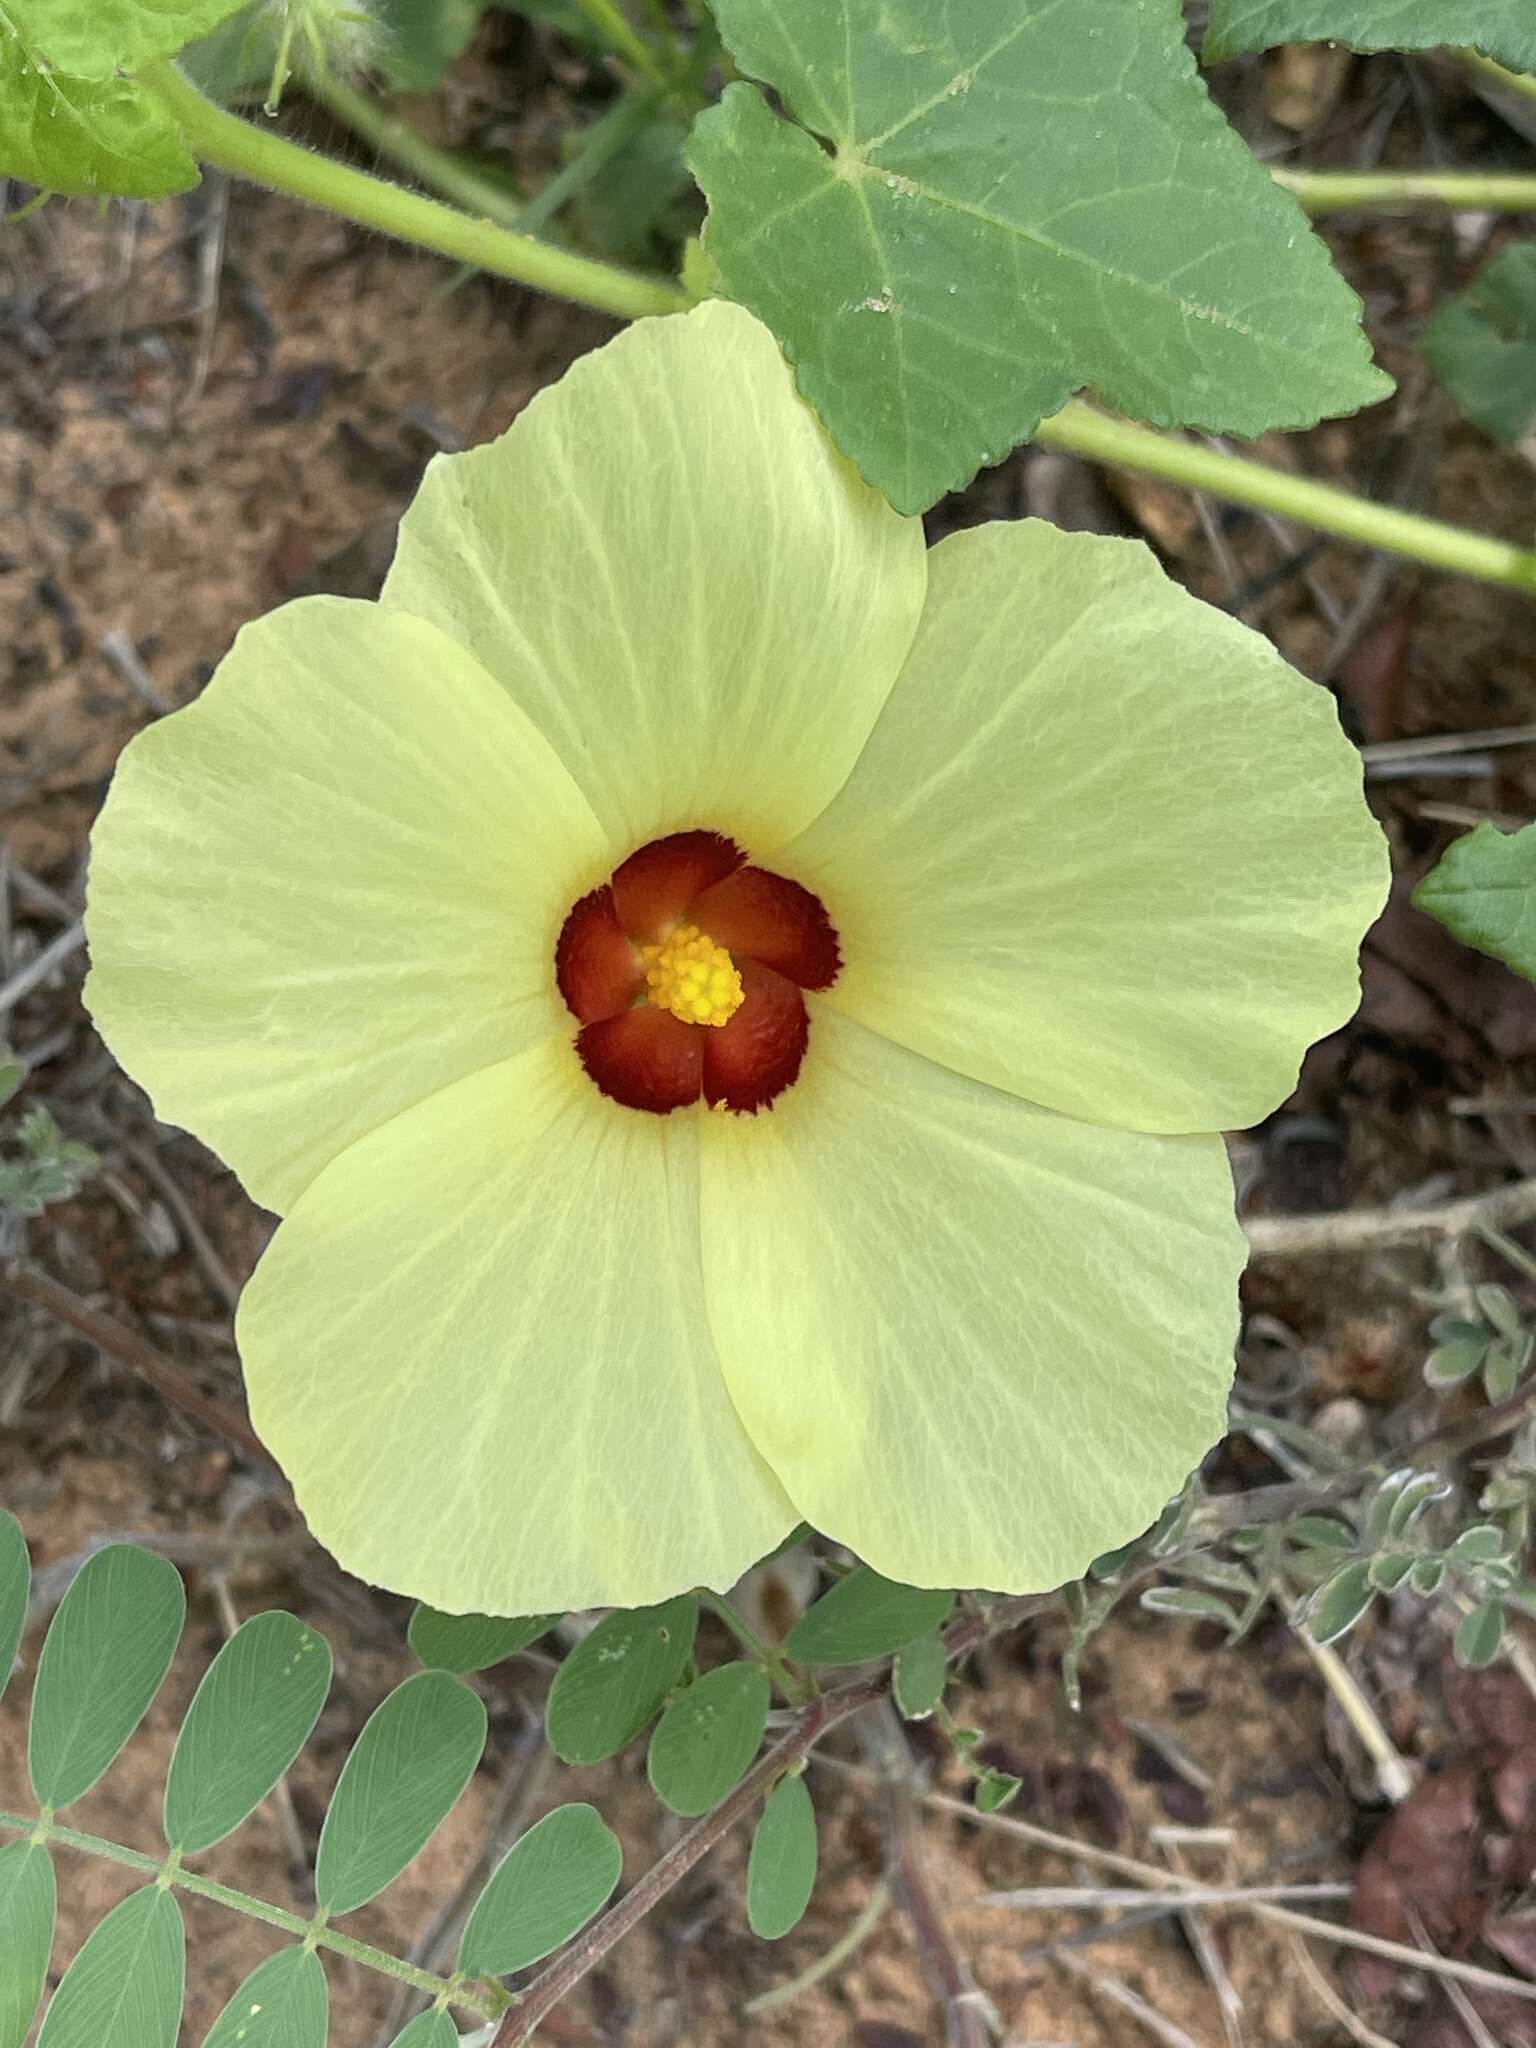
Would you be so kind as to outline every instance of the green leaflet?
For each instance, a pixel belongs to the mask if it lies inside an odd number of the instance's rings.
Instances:
[[[1486,822],[1453,843],[1413,894],[1414,905],[1437,919],[1465,943],[1500,959],[1528,980],[1536,980],[1536,825],[1509,834]]]
[[[682,1673],[692,1649],[698,1614],[696,1597],[687,1594],[654,1607],[616,1612],[605,1618],[568,1656],[551,1686],[547,1707],[547,1734],[552,1748],[563,1761],[578,1764],[599,1762],[616,1753],[638,1733]]]
[[[909,1587],[887,1579],[863,1565],[836,1584],[794,1624],[783,1644],[786,1655],[799,1662],[843,1667],[896,1652],[929,1631],[941,1627],[955,1603],[953,1592]]]
[[[109,1546],[88,1559],[69,1587],[52,1622],[39,1661],[33,1698],[29,1743],[29,1768],[34,1791],[41,1804],[57,1810],[82,1796],[102,1776],[135,1729],[168,1672],[185,1616],[185,1595],[177,1569],[166,1560],[132,1545]]]
[[[458,1969],[468,1975],[502,1976],[523,1968],[545,1956],[574,1936],[607,1901],[622,1874],[622,1851],[618,1840],[591,1805],[575,1803],[556,1808],[520,1837],[493,1874],[472,1911],[463,1938]]]
[[[205,2038],[204,2048],[325,2048],[328,2023],[328,1988],[323,1968],[314,1952],[292,1947],[270,1956],[244,1980]]]
[[[737,1785],[751,1763],[762,1740],[770,1704],[770,1685],[759,1666],[743,1660],[715,1669],[693,1683],[671,1703],[654,1732],[648,1755],[648,1775],[658,1798],[679,1815],[698,1816],[712,1809]]]
[[[943,1696],[948,1670],[942,1635],[937,1626],[902,1646],[895,1658],[892,1677],[893,1690],[898,1707],[905,1718],[913,1720],[926,1719],[935,1712]]]
[[[185,1935],[178,1905],[170,1892],[151,1884],[129,1895],[93,1930],[67,1970],[51,2002],[38,2039],[38,2048],[157,2048],[174,2048],[183,2005],[185,1970]]]
[[[402,2032],[393,2044],[391,2048],[459,2048],[459,2033],[447,2013],[436,2009],[430,2009],[416,2017]]]
[[[1465,416],[1501,442],[1516,443],[1536,430],[1536,240],[1510,245],[1494,258],[1466,290],[1448,302],[1437,314],[1424,334],[1424,355]]]
[[[157,101],[125,78],[90,82],[47,69],[0,15],[0,174],[61,194],[76,196],[116,195],[155,199],[194,187],[200,178],[197,166],[174,123]]]
[[[790,1775],[782,1778],[768,1799],[753,1836],[748,1862],[747,1899],[749,1925],[762,1940],[777,1940],[792,1930],[803,1916],[814,1887],[818,1857],[816,1825],[811,1796],[802,1776]]]
[[[19,1524],[11,1514],[0,1510],[0,1697],[4,1694],[18,1651],[26,1620],[31,1577],[29,1553]]]
[[[55,70],[81,81],[106,82],[119,73],[133,73],[157,58],[177,54],[191,41],[209,33],[241,4],[241,0],[4,0],[0,23],[10,22],[16,33],[42,55]]]
[[[480,1760],[487,1729],[486,1709],[476,1694],[448,1674],[430,1670],[405,1681],[381,1703],[362,1730],[344,1766],[326,1818],[317,1853],[315,1880],[316,1903],[332,1917],[355,1910],[381,1892],[413,1859],[459,1798]]]
[[[689,158],[711,204],[704,238],[725,290],[772,326],[837,442],[901,512],[918,513],[1025,438],[1074,391],[1092,384],[1118,409],[1165,426],[1191,424],[1250,436],[1360,407],[1389,391],[1358,327],[1359,306],[1291,199],[1280,192],[1208,100],[1169,0],[977,0],[939,11],[927,0],[717,0],[717,23],[740,68],[780,92],[795,120],[779,121],[754,85],[736,84],[697,122]]]
[[[54,1929],[56,1898],[55,1878],[48,1852],[43,1846],[23,1840],[12,1842],[0,1852],[0,2048],[20,2048],[27,2036],[44,1985]]]
[[[315,1725],[329,1689],[332,1659],[325,1639],[280,1609],[251,1617],[223,1647],[201,1681],[178,1738],[166,1784],[163,1823],[167,1842],[184,1855],[196,1855],[228,1835],[253,1812],[295,1760]]]
[[[416,1607],[407,1631],[411,1648],[425,1666],[464,1675],[488,1669],[538,1640],[560,1617],[552,1614],[513,1619],[473,1614],[445,1615],[425,1605]]]
[[[1536,13],[1527,0],[1213,0],[1203,54],[1207,61],[1294,41],[1334,40],[1363,51],[1426,49],[1446,45],[1471,45],[1517,70],[1536,69]]]

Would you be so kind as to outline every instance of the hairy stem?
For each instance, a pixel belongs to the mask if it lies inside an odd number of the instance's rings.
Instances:
[[[654,51],[648,46],[622,12],[616,0],[576,0],[577,5],[603,40],[633,72],[660,93],[667,94],[675,89],[676,83],[659,62]]]
[[[1536,76],[1513,72],[1475,49],[1467,48],[1456,53],[1462,62],[1471,70],[1481,75],[1490,82],[1507,90],[1536,100]]]
[[[1313,215],[1322,215],[1357,206],[1396,212],[1427,206],[1510,213],[1536,212],[1536,174],[1428,170],[1349,172],[1273,169],[1271,175]]]
[[[525,285],[624,319],[684,310],[688,296],[674,284],[556,248],[309,151],[213,105],[170,62],[160,62],[139,74],[140,83],[152,90],[175,118],[194,154],[204,163],[376,230]]]
[[[303,1916],[191,1872],[171,1858],[156,1858],[101,1837],[72,1830],[52,1820],[0,1811],[0,1831],[71,1849],[129,1868],[188,1894],[210,1900],[395,1979],[435,1998],[446,1996],[483,2020],[494,2018],[502,2005],[482,1987],[454,1985],[387,1952],[338,1932],[313,1918]]]
[[[338,120],[416,180],[470,214],[515,232],[520,228],[521,200],[513,193],[465,165],[452,154],[431,143],[386,106],[332,74],[306,69],[301,80],[305,93],[328,109]]]
[[[1119,419],[1077,400],[1039,427],[1036,439],[1107,464],[1158,476],[1239,503],[1250,505],[1363,545],[1536,597],[1536,551],[1364,499],[1340,488],[1297,477],[1264,464]]]

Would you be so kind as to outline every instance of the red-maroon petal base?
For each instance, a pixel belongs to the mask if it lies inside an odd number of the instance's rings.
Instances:
[[[577,901],[563,926],[556,949],[556,976],[559,989],[570,1010],[583,1024],[614,1015],[628,1006],[644,988],[644,963],[617,921],[611,888],[605,885]]]
[[[625,933],[648,942],[660,941],[683,917],[693,900],[740,865],[744,857],[734,842],[714,832],[698,830],[668,836],[640,848],[616,869],[611,880],[618,922]]]
[[[738,959],[745,1000],[726,1025],[711,1030],[684,1026],[703,1039],[703,1093],[709,1106],[752,1113],[766,1106],[797,1077],[809,1038],[809,1018],[801,992],[792,981],[750,958]]]
[[[743,866],[693,899],[687,917],[735,956],[744,956],[784,975],[804,989],[819,990],[831,987],[840,969],[841,958],[837,939],[821,901],[799,883],[757,867]]]
[[[725,1030],[713,1031],[682,1022],[668,1012],[647,1003],[585,1026],[577,1033],[577,1051],[589,1075],[604,1095],[626,1107],[664,1114],[698,1100],[702,1089],[706,1038],[725,1036]]]

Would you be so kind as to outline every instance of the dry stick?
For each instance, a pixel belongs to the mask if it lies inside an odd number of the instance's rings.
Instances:
[[[1259,1257],[1284,1257],[1320,1253],[1339,1253],[1412,1244],[1426,1237],[1465,1237],[1486,1226],[1514,1227],[1536,1219],[1536,1178],[1526,1178],[1477,1196],[1429,1207],[1345,1211],[1313,1216],[1249,1219],[1244,1225],[1253,1255]]]
[[[1076,1957],[1062,1950],[1053,1957],[1059,1966],[1086,1982],[1096,1991],[1125,2011],[1169,2048],[1201,2048],[1193,2037],[1170,2021],[1118,1978],[1097,1972]]]

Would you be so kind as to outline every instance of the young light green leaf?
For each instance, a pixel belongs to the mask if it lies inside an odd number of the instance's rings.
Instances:
[[[202,1679],[178,1737],[163,1798],[166,1842],[185,1856],[201,1853],[236,1829],[268,1795],[307,1742],[329,1691],[332,1659],[326,1640],[291,1615],[276,1609],[250,1618],[225,1644]]]
[[[333,1917],[355,1910],[377,1895],[411,1862],[462,1794],[482,1755],[487,1731],[487,1713],[479,1697],[447,1672],[427,1671],[406,1680],[382,1702],[365,1725],[347,1759],[327,1813],[317,1853],[315,1887],[317,1904]]]
[[[788,1774],[774,1787],[754,1832],[748,1862],[747,1903],[749,1924],[759,1939],[778,1940],[791,1931],[803,1917],[815,1883],[818,1853],[816,1823],[810,1794],[802,1776]]]
[[[1502,1646],[1504,1623],[1502,1606],[1498,1600],[1489,1599],[1480,1603],[1461,1618],[1453,1642],[1453,1656],[1461,1668],[1477,1670],[1486,1668],[1495,1662]]]
[[[185,1617],[185,1596],[179,1573],[169,1561],[134,1546],[122,1544],[106,1547],[87,1560],[65,1594],[49,1629],[40,1658],[33,1697],[29,1747],[30,1778],[39,1803],[54,1809],[70,1805],[98,1781],[130,1737],[166,1676]]]
[[[151,94],[124,77],[94,83],[50,70],[18,36],[0,30],[0,175],[66,195],[159,198],[194,187],[200,178],[197,165],[169,114]]]
[[[1016,1776],[989,1768],[977,1781],[974,1795],[976,1808],[982,1813],[993,1814],[1003,1810],[1018,1794],[1022,1788],[1022,1780]]]
[[[1288,42],[1332,40],[1361,51],[1410,50],[1469,45],[1518,70],[1536,69],[1536,19],[1527,0],[1213,0],[1203,54],[1207,62]]]
[[[463,1676],[488,1669],[536,1642],[561,1617],[551,1614],[520,1618],[504,1618],[475,1615],[452,1616],[420,1604],[416,1609],[409,1624],[408,1637],[412,1650],[424,1665]]]
[[[242,0],[83,0],[11,0],[28,44],[57,71],[79,80],[102,82],[141,69],[156,58],[177,54],[190,42],[209,33],[242,4]]]
[[[648,1754],[648,1776],[657,1797],[675,1813],[692,1817],[708,1812],[735,1787],[751,1763],[762,1740],[770,1704],[770,1685],[758,1665],[743,1660],[720,1667],[695,1681],[667,1709],[654,1732]]]
[[[704,239],[726,291],[773,328],[836,441],[901,512],[918,513],[1029,435],[1075,391],[1091,384],[1117,409],[1165,426],[1191,424],[1247,436],[1358,409],[1392,388],[1371,363],[1354,298],[1302,216],[1209,102],[1169,0],[975,0],[937,12],[929,0],[715,0],[716,21],[740,70],[780,93],[794,120],[779,120],[756,85],[737,83],[696,124],[689,159],[711,205]]]
[[[1447,302],[1424,332],[1422,351],[1464,416],[1500,442],[1517,444],[1536,431],[1536,240],[1510,245],[1494,258],[1464,292]]]
[[[392,2044],[392,2048],[459,2048],[460,2037],[452,2021],[444,2011],[430,2009],[415,2018],[400,2034]]]
[[[786,1655],[799,1662],[841,1667],[894,1653],[932,1628],[941,1627],[955,1605],[952,1591],[914,1588],[890,1581],[863,1565],[838,1582],[793,1625],[783,1645]]]
[[[0,1697],[4,1693],[16,1659],[26,1622],[31,1575],[29,1554],[23,1533],[15,1517],[0,1509]]]
[[[596,1763],[613,1755],[638,1734],[681,1675],[692,1650],[698,1615],[697,1598],[687,1594],[653,1607],[612,1613],[596,1626],[567,1657],[550,1688],[546,1715],[548,1739],[557,1756],[569,1764]]]
[[[471,1976],[502,1976],[526,1967],[565,1943],[598,1912],[612,1894],[622,1871],[622,1850],[618,1840],[591,1805],[575,1803],[556,1808],[520,1837],[494,1872],[470,1915],[460,1951],[459,1970]]]
[[[1536,980],[1536,825],[1509,834],[1485,821],[1454,842],[1414,892],[1413,901],[1465,943],[1498,958],[1529,980]]]
[[[941,1632],[935,1627],[901,1647],[896,1655],[893,1670],[893,1690],[899,1710],[908,1720],[922,1720],[932,1715],[942,1699],[948,1669]]]
[[[54,1871],[47,1850],[41,1845],[20,1839],[0,1850],[0,2048],[21,2048],[27,2037],[46,1978],[55,1922],[56,1894]]]
[[[270,1956],[244,1980],[205,2038],[203,2048],[325,2048],[328,2024],[328,1988],[323,1968],[314,1952],[292,1947]]]
[[[1375,1591],[1370,1582],[1368,1564],[1362,1560],[1346,1565],[1313,1594],[1307,1605],[1306,1623],[1315,1641],[1320,1644],[1331,1643],[1346,1634],[1365,1614],[1375,1598]]]
[[[92,1931],[66,1972],[49,2006],[38,2039],[39,2048],[175,2048],[184,1997],[185,1937],[180,1911],[171,1892],[151,1884],[129,1895]]]

